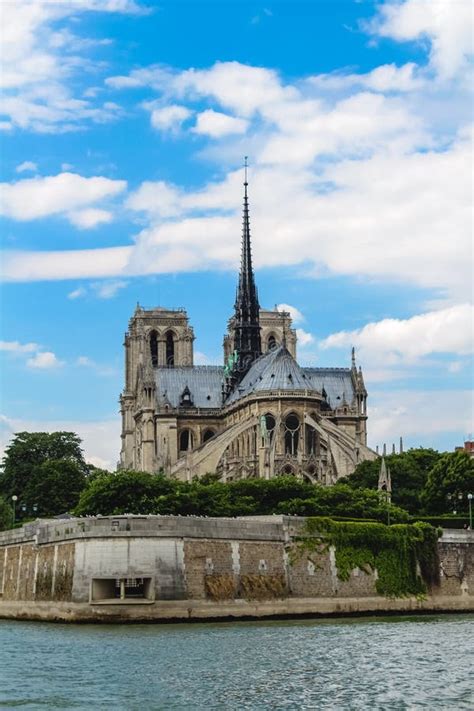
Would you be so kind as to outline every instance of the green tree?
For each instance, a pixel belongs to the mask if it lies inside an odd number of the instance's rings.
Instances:
[[[13,525],[13,510],[11,506],[0,496],[0,531],[8,529]]]
[[[467,511],[467,493],[474,493],[474,460],[464,451],[444,454],[438,462],[434,465],[429,474],[421,495],[422,500],[428,513],[451,513],[455,507],[459,512],[462,508]]]
[[[82,492],[75,510],[76,515],[103,515],[131,513],[138,514],[161,513],[157,510],[160,497],[165,497],[176,490],[176,482],[161,475],[152,475],[146,472],[141,472],[124,470],[116,473],[104,474],[94,478],[90,481]]]
[[[37,432],[21,432],[16,434],[6,449],[2,465],[3,470],[0,476],[0,494],[9,500],[12,495],[18,495],[18,505],[24,504],[24,494],[29,484],[33,471],[42,464],[50,460],[56,461],[60,460],[74,463],[86,475],[87,467],[83,457],[80,438],[72,432],[55,432],[51,433]]]
[[[440,459],[442,455],[435,450],[426,448],[418,448],[409,450],[401,454],[389,455],[385,458],[391,473],[392,489],[392,503],[407,510],[413,514],[420,514],[424,504],[420,496],[428,478],[429,472]],[[377,489],[380,466],[380,459],[362,462],[356,467],[355,473],[341,481],[354,488]]]
[[[61,460],[48,460],[32,468],[28,482],[22,494],[21,502],[26,508],[25,516],[29,517],[34,510],[37,516],[53,516],[71,511],[77,504],[86,481],[83,469],[74,461],[63,459]]]

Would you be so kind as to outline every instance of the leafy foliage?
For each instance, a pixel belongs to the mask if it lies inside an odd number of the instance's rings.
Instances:
[[[152,475],[142,472],[122,471],[115,474],[103,474],[90,480],[83,492],[76,510],[77,515],[104,515],[125,513],[148,514],[167,514],[221,516],[266,515],[276,513],[287,513],[305,515],[323,514],[376,519],[384,522],[387,517],[387,505],[377,492],[365,490],[353,490],[350,486],[337,484],[332,487],[320,487],[289,477],[279,477],[271,480],[249,479],[227,484],[217,481],[212,474],[198,481],[182,482],[166,478],[162,475]],[[390,509],[391,521],[408,521],[408,514],[393,505]]]
[[[72,432],[36,433],[22,432],[16,434],[6,450],[2,465],[3,471],[0,475],[0,494],[10,501],[12,495],[18,496],[17,512],[21,517],[23,507],[27,507],[26,516],[30,515],[35,504],[39,515],[53,515],[65,512],[76,504],[84,484],[88,469],[83,457],[80,438]]]
[[[457,452],[444,454],[430,471],[421,497],[426,509],[433,513],[450,513],[454,508],[467,510],[467,493],[474,493],[474,460],[464,451]]]
[[[392,485],[392,502],[413,514],[420,513],[422,506],[421,493],[427,481],[430,471],[443,455],[432,449],[419,448],[409,450],[401,454],[389,455],[385,458],[391,473]],[[379,460],[361,462],[356,468],[355,472],[343,481],[353,488],[364,488],[377,489],[380,466]]]
[[[362,523],[356,522],[342,523],[333,521],[327,518],[309,518],[305,523],[304,535],[299,545],[301,550],[314,550],[323,546],[333,545],[335,549],[336,563],[339,578],[344,581],[349,580],[352,570],[358,568],[367,573],[377,570],[378,576],[376,583],[377,592],[388,597],[403,597],[409,595],[424,595],[428,589],[439,583],[439,563],[437,543],[438,535],[436,529],[425,523],[405,524],[390,526],[374,523]],[[418,574],[418,566],[422,574]]]
[[[7,502],[4,498],[0,497],[0,531],[8,529],[12,527],[13,523],[13,510],[11,506]]]

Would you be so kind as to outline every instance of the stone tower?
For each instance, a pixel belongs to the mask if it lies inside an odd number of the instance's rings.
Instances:
[[[184,366],[193,366],[193,349],[194,333],[184,309],[166,309],[159,307],[147,311],[138,305],[129,323],[129,328],[125,336],[125,387],[120,399],[122,420],[121,468],[136,468],[146,471],[154,471],[156,463],[156,434],[155,429],[156,399],[155,368],[172,368]]]

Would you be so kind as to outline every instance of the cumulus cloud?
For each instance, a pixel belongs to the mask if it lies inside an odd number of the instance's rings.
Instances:
[[[33,357],[29,358],[26,363],[29,368],[38,369],[46,369],[57,368],[63,365],[63,361],[60,361],[53,352],[47,351],[36,353]]]
[[[406,0],[402,3],[397,0],[380,4],[377,18],[367,25],[374,34],[400,41],[430,41],[430,65],[442,79],[450,79],[465,68],[473,52],[472,38],[474,33],[472,3],[468,0],[456,0],[456,2],[435,2],[431,0]]]
[[[297,328],[296,331],[298,341],[298,345],[302,347],[306,347],[314,342],[314,336],[310,333],[301,328]]]
[[[86,178],[77,174],[65,172],[55,176],[37,177],[22,180],[12,183],[5,183],[1,184],[0,214],[16,220],[25,221],[61,214],[65,216],[74,224],[84,229],[110,220],[112,216],[109,212],[97,209],[79,209],[102,200],[116,196],[126,188],[126,182],[121,180],[113,180],[103,177],[94,177]]]
[[[276,306],[278,311],[284,311],[289,313],[294,323],[300,323],[305,320],[303,315],[299,309],[294,306],[285,303],[281,303]]]
[[[231,116],[210,109],[197,114],[196,124],[193,129],[194,133],[205,135],[217,138],[233,134],[241,134],[246,132],[249,124],[247,120]]]
[[[163,131],[175,131],[180,128],[184,121],[192,115],[192,111],[184,106],[176,105],[170,105],[160,108],[152,108],[150,119],[151,124],[155,129]],[[151,104],[145,104],[146,109]]]
[[[414,316],[408,319],[388,319],[368,324],[360,329],[352,331],[343,331],[330,335],[319,344],[322,349],[337,348],[347,348],[353,345],[360,349],[361,358],[373,362],[382,362],[393,365],[402,362],[415,362],[421,358],[433,354],[454,353],[458,355],[466,355],[473,352],[474,307],[470,304],[460,304],[451,307]]]
[[[77,210],[67,213],[67,216],[71,223],[80,229],[89,229],[97,226],[101,224],[107,224],[113,220],[113,214],[109,211],[96,208],[90,208],[82,210]]]
[[[39,346],[35,343],[28,343],[22,344],[17,341],[0,341],[0,351],[4,351],[12,353],[17,353],[21,354],[26,353],[30,353],[38,350]]]

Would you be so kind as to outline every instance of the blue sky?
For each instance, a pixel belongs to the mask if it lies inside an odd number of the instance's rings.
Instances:
[[[470,102],[472,9],[469,2],[415,0],[376,3],[350,0],[302,2],[143,2],[128,0],[77,0],[73,2],[28,0],[3,4],[3,97],[0,102],[2,185],[0,209],[3,240],[2,337],[2,445],[18,430],[72,429],[82,435],[89,460],[113,467],[119,452],[118,396],[122,387],[123,334],[135,306],[186,306],[196,333],[196,360],[201,363],[220,363],[222,337],[232,309],[239,255],[243,156],[248,154],[252,234],[261,305],[285,304],[292,308],[299,337],[299,361],[304,364],[347,366],[352,344],[364,369],[370,402],[369,444],[393,443],[402,434],[407,445],[453,449],[472,431],[472,269],[470,209]]]

